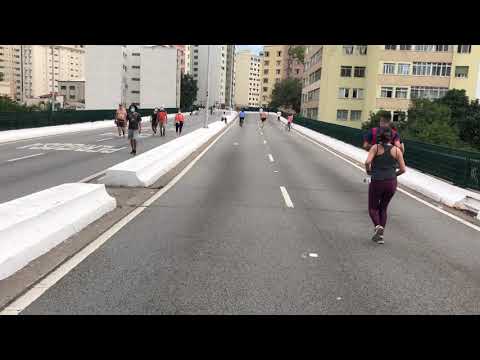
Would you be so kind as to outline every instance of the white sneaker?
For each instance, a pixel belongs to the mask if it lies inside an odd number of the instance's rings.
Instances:
[[[384,235],[384,229],[382,226],[378,225],[375,228],[375,232],[371,240],[379,244],[384,244],[383,233]]]

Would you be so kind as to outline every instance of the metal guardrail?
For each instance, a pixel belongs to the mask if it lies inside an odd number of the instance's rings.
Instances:
[[[480,190],[480,153],[465,151],[437,145],[429,144],[412,140],[404,139],[405,149],[405,160],[408,166],[451,182],[455,185],[465,188]],[[294,123],[308,128],[357,147],[362,147],[365,131],[358,129],[301,117],[295,117]]]

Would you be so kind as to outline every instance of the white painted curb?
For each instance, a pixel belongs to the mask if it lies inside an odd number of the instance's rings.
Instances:
[[[153,184],[162,176],[172,169],[222,130],[226,126],[221,120],[208,124],[208,128],[201,128],[173,140],[169,142],[107,169],[106,174],[101,180],[102,183],[111,186],[134,187],[147,187]],[[227,116],[227,123],[233,121],[236,117],[238,113],[233,113]]]
[[[433,177],[414,169],[407,167],[407,172],[398,178],[399,183],[416,191],[436,201],[451,207],[462,209],[468,209],[478,213],[477,218],[480,219],[480,194],[452,185]],[[320,142],[345,155],[363,164],[366,160],[368,152],[328,136],[296,124],[294,124],[294,128],[301,133]],[[286,124],[286,119],[281,116],[281,120]]]
[[[4,203],[0,204],[0,280],[10,276],[25,266],[30,262],[53,248],[81,230],[105,214],[115,209],[116,205],[116,200],[108,195],[103,184],[70,183],[57,186]]]

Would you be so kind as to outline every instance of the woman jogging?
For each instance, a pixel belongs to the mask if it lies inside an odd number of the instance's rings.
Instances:
[[[127,112],[121,103],[119,106],[116,112],[115,123],[117,127],[119,135],[119,137],[122,137],[122,133],[124,138],[125,136],[125,131],[127,115]]]
[[[288,117],[287,124],[287,128],[289,132],[291,129],[291,128],[293,121],[293,114],[290,114]]]
[[[184,122],[184,115],[182,114],[180,109],[178,109],[178,113],[175,115],[175,119],[176,133],[178,136],[181,135],[182,130]]]
[[[379,244],[384,244],[383,236],[387,220],[387,209],[390,201],[394,196],[397,186],[397,177],[405,173],[406,169],[402,151],[397,147],[391,144],[392,138],[392,130],[389,128],[382,128],[379,133],[379,140],[378,144],[373,145],[369,151],[365,166],[367,174],[371,175],[371,181],[369,185],[369,198],[368,200],[369,214],[375,227],[374,234],[372,240]],[[397,162],[399,166],[399,170],[397,170]]]

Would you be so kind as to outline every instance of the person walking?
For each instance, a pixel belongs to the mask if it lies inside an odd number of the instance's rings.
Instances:
[[[261,127],[263,130],[264,126],[264,125],[267,119],[267,113],[265,112],[264,111],[262,107],[260,110]]]
[[[159,112],[157,113],[157,117],[159,122],[160,128],[160,136],[165,136],[168,116],[167,112],[164,110],[164,106],[161,106]]]
[[[138,114],[138,109],[136,105],[132,104],[129,108],[129,113],[127,114],[128,128],[128,137],[132,150],[130,154],[136,155],[137,149],[137,142],[138,136],[141,132],[141,117],[139,113]]]
[[[392,130],[388,127],[379,130],[379,142],[370,148],[367,159],[365,163],[365,168],[368,175],[371,175],[371,181],[369,185],[369,191],[368,202],[369,214],[375,228],[372,240],[379,244],[384,244],[384,233],[387,221],[387,208],[396,191],[397,185],[397,177],[405,173],[406,167],[402,152],[399,147],[392,145]],[[397,163],[399,168],[397,171]]]
[[[287,120],[287,127],[288,131],[290,131],[292,126],[293,120],[294,117],[292,113],[290,113]]]
[[[277,120],[280,121],[281,120],[281,116],[282,114],[279,110],[277,113]]]
[[[242,128],[244,121],[246,115],[244,110],[242,109],[239,114],[239,123]]]
[[[181,109],[178,109],[178,113],[175,116],[175,120],[176,132],[177,136],[181,135],[182,130],[184,122],[184,116],[181,112]]]
[[[122,137],[122,133],[124,138],[125,136],[125,131],[127,116],[127,112],[122,104],[119,104],[118,108],[116,112],[115,121],[116,126],[117,126],[119,137]]]
[[[156,135],[158,126],[158,120],[157,118],[158,108],[155,108],[153,114],[151,116],[151,123],[153,134]]]
[[[221,120],[225,122],[225,125],[227,125],[227,118],[226,113],[224,110]]]

